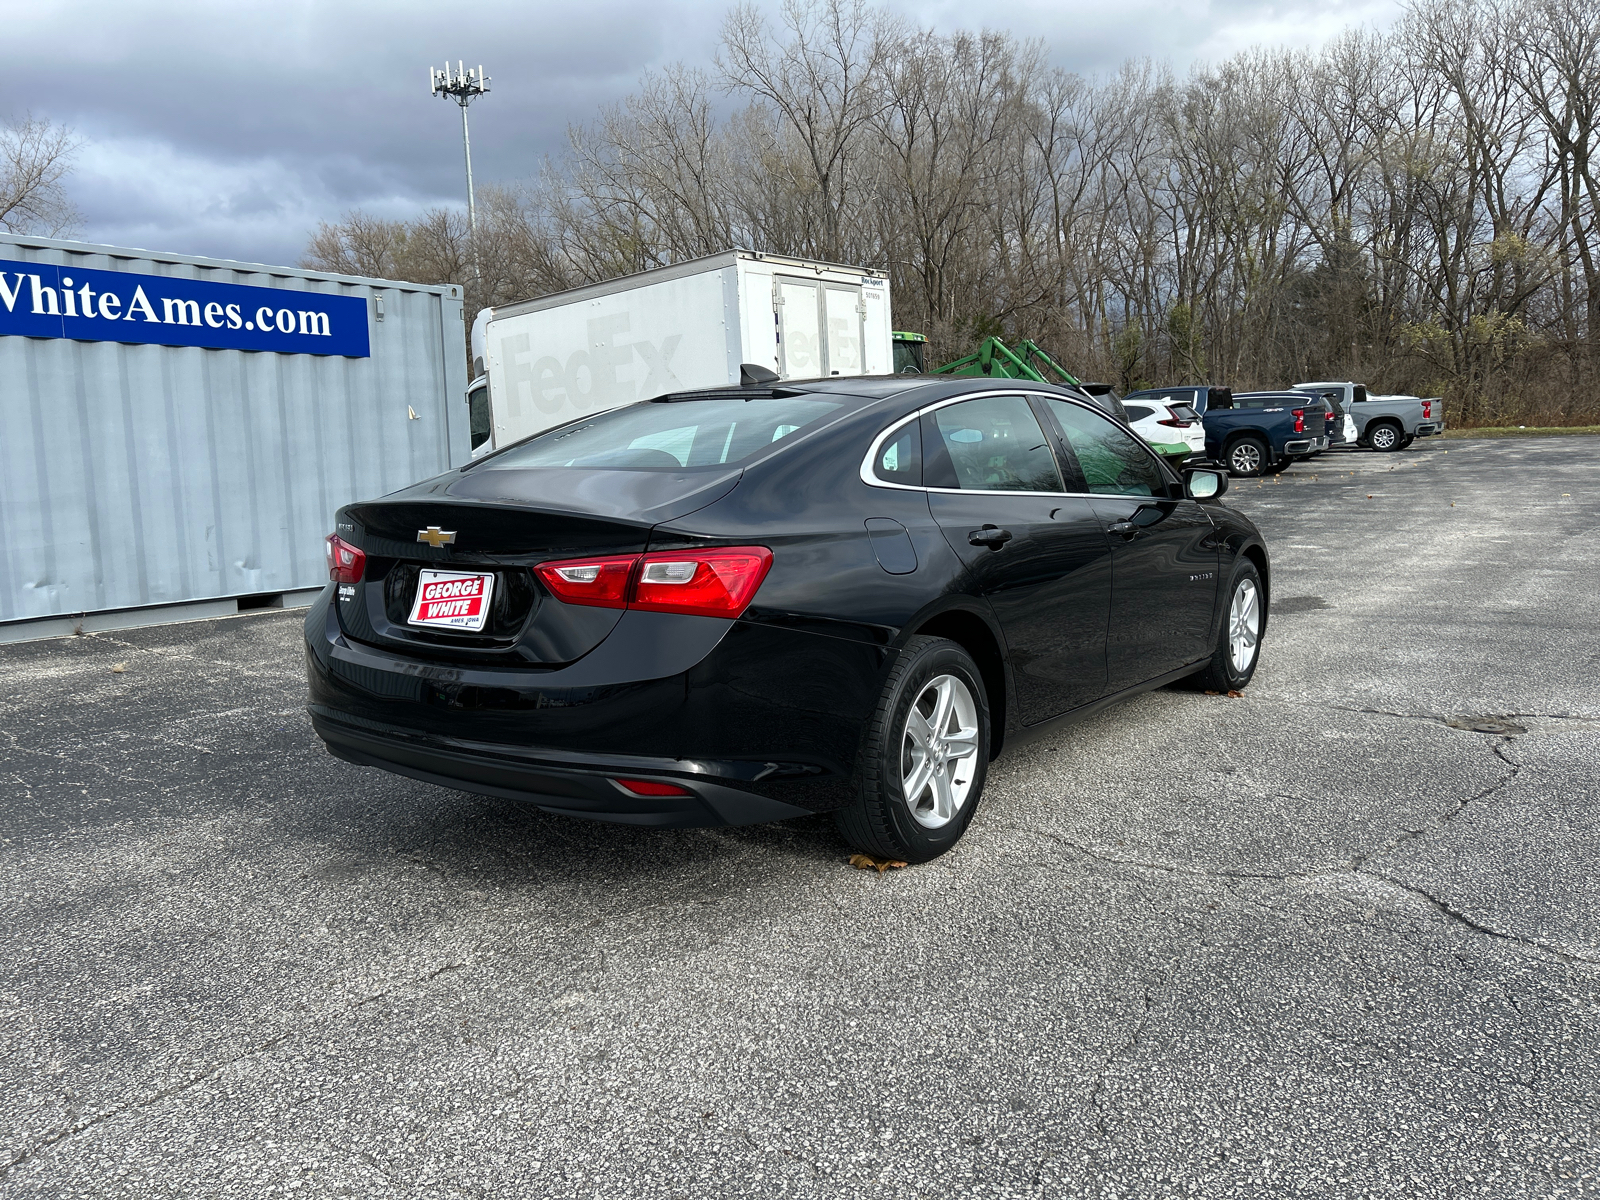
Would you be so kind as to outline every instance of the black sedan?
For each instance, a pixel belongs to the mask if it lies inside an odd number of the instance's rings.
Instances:
[[[459,789],[528,801],[547,811],[650,826],[745,824],[832,810],[847,841],[873,855],[922,862],[952,847],[974,815],[990,761],[1004,748],[1124,697],[1187,677],[1217,692],[1245,687],[1255,670],[1271,592],[1268,554],[1254,524],[1218,502],[1227,476],[1198,469],[1177,476],[1138,438],[1073,389],[997,380],[895,377],[775,383],[673,395],[580,419],[387,497],[341,508],[328,548],[331,582],[305,623],[313,726],[337,757]]]

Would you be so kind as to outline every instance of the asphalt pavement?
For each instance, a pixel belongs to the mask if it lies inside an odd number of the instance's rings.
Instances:
[[[1275,610],[1256,681],[1242,699],[1159,690],[999,760],[973,828],[954,852],[931,865],[885,873],[854,870],[826,817],[747,829],[655,832],[576,821],[348,765],[326,756],[306,721],[299,615],[277,613],[0,648],[0,1195],[24,1197],[1232,1197],[1565,1197],[1600,1194],[1600,631],[1600,439],[1421,442],[1405,454],[1329,454],[1274,479],[1236,482],[1227,500],[1261,523],[1274,556]]]

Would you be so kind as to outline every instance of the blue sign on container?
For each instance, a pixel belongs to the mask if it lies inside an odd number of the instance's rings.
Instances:
[[[358,357],[370,357],[367,301],[362,297],[143,274],[0,260],[0,335]]]

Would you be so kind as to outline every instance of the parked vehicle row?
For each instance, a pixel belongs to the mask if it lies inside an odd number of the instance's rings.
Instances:
[[[1189,385],[1137,391],[1122,398],[1130,413],[1183,408],[1198,415],[1204,431],[1203,459],[1226,466],[1233,475],[1250,476],[1275,473],[1293,463],[1333,449],[1369,448],[1383,453],[1407,448],[1418,437],[1434,436],[1444,429],[1441,399],[1409,396],[1370,396],[1363,384],[1313,381],[1274,391],[1240,392],[1218,385]],[[1160,451],[1166,434],[1163,421],[1133,426]],[[1197,461],[1187,455],[1179,463]]]

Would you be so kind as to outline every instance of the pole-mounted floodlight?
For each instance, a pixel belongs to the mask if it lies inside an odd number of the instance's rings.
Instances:
[[[443,70],[430,69],[430,94],[437,96],[443,96],[455,101],[461,108],[469,214],[469,228],[475,245],[476,238],[475,203],[471,163],[467,108],[474,99],[489,92],[489,80],[480,64],[476,69],[464,69],[460,60],[453,71],[447,64]]]

